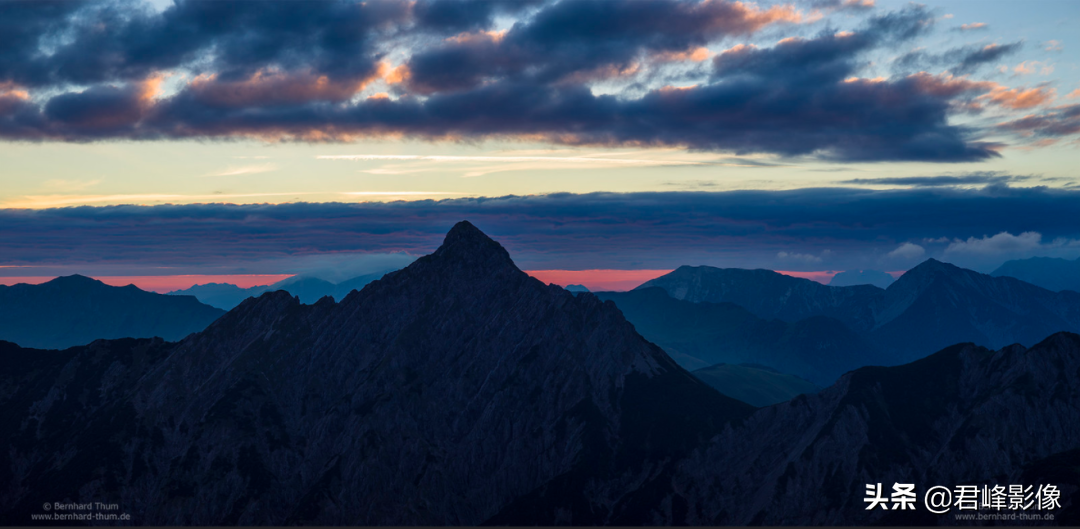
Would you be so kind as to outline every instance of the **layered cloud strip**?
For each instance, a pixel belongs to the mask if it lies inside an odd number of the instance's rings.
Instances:
[[[813,157],[839,161],[976,161],[995,157],[1006,143],[1048,144],[1080,133],[1080,105],[1059,105],[1052,86],[1009,86],[973,77],[1000,58],[1018,51],[1020,43],[974,44],[939,54],[909,53],[890,61],[888,75],[869,78],[872,55],[913,48],[934,28],[935,15],[919,5],[888,13],[865,1],[762,6],[730,0],[638,0],[631,2],[512,0],[401,0],[277,2],[179,0],[161,11],[135,1],[82,1],[0,2],[0,138],[11,141],[66,141],[254,138],[273,141],[351,141],[369,138],[412,137],[435,140],[521,139],[571,145],[622,146],[668,146],[703,150]],[[831,17],[852,27],[834,28]]]
[[[451,225],[466,218],[504,244],[522,268],[535,270],[634,269],[671,269],[686,263],[796,271],[868,269],[904,270],[931,256],[988,272],[1008,259],[1041,255],[1080,258],[1080,228],[1075,221],[1079,191],[993,185],[978,189],[930,187],[890,190],[841,188],[765,191],[564,194],[370,203],[299,203],[275,205],[193,205],[84,207],[31,210],[0,210],[1,271],[8,275],[44,275],[48,267],[69,266],[68,272],[95,270],[106,276],[110,270],[158,270],[161,274],[227,273],[280,273],[284,270],[342,269],[403,252],[417,257],[435,249]]]

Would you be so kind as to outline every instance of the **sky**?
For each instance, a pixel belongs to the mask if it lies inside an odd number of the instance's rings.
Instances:
[[[809,0],[800,2],[460,0],[305,2],[72,1],[0,2],[0,277],[45,277],[75,273],[106,277],[179,276],[251,283],[297,273],[339,280],[431,252],[455,221],[468,219],[507,246],[520,266],[554,282],[623,281],[686,264],[775,269],[825,280],[838,270],[871,269],[899,272],[932,257],[988,273],[1007,259],[1037,256],[1080,257],[1080,178],[1076,171],[1080,141],[1080,4],[1068,1],[911,3],[880,0]]]

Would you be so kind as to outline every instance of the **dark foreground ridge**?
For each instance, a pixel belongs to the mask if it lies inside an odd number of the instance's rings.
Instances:
[[[0,470],[0,523],[29,524],[44,502],[115,502],[139,525],[325,524],[330,525],[613,524],[872,523],[886,520],[863,509],[865,482],[906,478],[924,486],[1016,477],[1080,446],[1080,336],[1062,333],[1030,349],[1011,347],[995,352],[963,344],[904,367],[859,369],[820,393],[759,410],[721,394],[691,376],[634,330],[613,303],[543,284],[519,271],[503,248],[465,221],[453,227],[440,249],[336,302],[327,297],[309,306],[281,291],[245,301],[206,329],[177,343],[149,340],[102,341],[64,351],[31,350],[0,342],[0,429],[6,458]]]

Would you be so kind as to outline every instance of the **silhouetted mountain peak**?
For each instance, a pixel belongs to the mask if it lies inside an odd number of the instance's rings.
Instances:
[[[981,275],[945,262],[930,258],[909,270],[902,275],[887,290],[894,295],[898,292],[911,290],[921,291],[927,288],[938,279],[956,279],[971,276],[972,274]]]
[[[962,271],[962,269],[954,265],[937,260],[933,258],[930,258],[908,271],[926,274],[924,273],[942,273]]]
[[[89,277],[77,274],[75,274],[68,276],[61,276],[47,282],[45,283],[54,286],[76,286],[99,285],[105,285],[103,282]]]
[[[421,260],[440,263],[440,267],[445,266],[454,269],[467,269],[477,273],[490,274],[500,271],[511,270],[518,271],[507,251],[498,243],[485,234],[468,221],[460,221],[447,234],[442,245],[433,253]]]

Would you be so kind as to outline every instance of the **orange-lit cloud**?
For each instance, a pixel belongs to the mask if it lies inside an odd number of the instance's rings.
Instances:
[[[497,43],[503,40],[507,33],[507,29],[496,31],[486,31],[466,32],[460,33],[454,36],[446,38],[445,41],[457,44],[467,44],[481,42],[490,42]]]
[[[29,95],[28,91],[11,81],[6,81],[4,82],[0,82],[0,98],[10,97],[22,100],[29,100]]]
[[[907,77],[912,81],[925,93],[946,97],[952,97],[971,92],[983,92],[977,99],[1006,108],[1015,110],[1031,108],[1052,101],[1056,93],[1054,88],[1042,86],[1029,89],[1017,88],[1011,89],[998,83],[990,81],[973,81],[963,77],[955,77],[950,74],[944,74],[935,76],[925,72],[920,72]]]
[[[943,97],[952,97],[969,92],[985,92],[1001,86],[996,83],[989,81],[972,81],[963,77],[955,77],[950,74],[933,75],[926,72],[919,72],[908,76],[909,80],[915,83],[921,92]]]
[[[396,84],[405,82],[410,78],[411,74],[407,65],[403,64],[396,67],[390,68],[388,64],[382,63],[385,65],[381,68],[383,80],[388,84]]]
[[[1046,87],[1038,87],[1025,90],[1023,89],[1008,89],[1002,86],[993,88],[990,93],[980,97],[988,100],[993,103],[1003,107],[1015,110],[1032,108],[1052,101],[1056,92],[1054,88]]]
[[[1021,75],[1029,75],[1034,73],[1037,71],[1043,75],[1048,75],[1054,72],[1054,65],[1052,64],[1048,65],[1040,61],[1024,61],[1019,64],[1013,69],[1014,73]]]
[[[4,82],[0,84],[0,116],[9,113],[14,109],[22,105],[30,100],[29,92],[19,87],[11,82]]]
[[[302,103],[310,101],[327,101],[338,102],[348,100],[374,79],[386,74],[384,68],[380,68],[366,77],[347,79],[332,79],[325,75],[320,75],[310,72],[284,72],[276,70],[261,70],[242,80],[226,81],[219,79],[216,74],[201,74],[190,82],[188,88],[201,100],[212,104],[229,107],[236,107]]]
[[[975,23],[964,24],[960,26],[960,29],[964,31],[987,28],[987,24],[979,22]]]
[[[743,32],[755,32],[770,24],[779,23],[798,23],[814,21],[820,19],[820,14],[805,16],[792,5],[777,5],[763,10],[755,5],[735,1],[732,5],[734,11],[739,14],[746,28]],[[706,4],[716,2],[718,3],[722,0],[706,0]],[[717,25],[723,25],[726,21],[716,20]]]
[[[652,57],[656,60],[667,62],[684,62],[688,61],[695,62],[701,62],[710,58],[711,54],[707,47],[697,47],[695,48],[678,52],[659,52]]]

